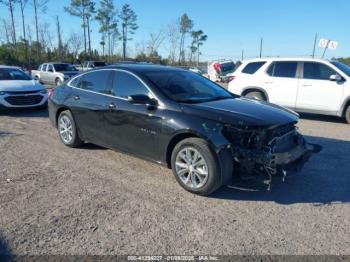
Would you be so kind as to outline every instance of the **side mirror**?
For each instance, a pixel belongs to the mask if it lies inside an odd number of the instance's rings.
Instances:
[[[341,75],[340,77],[338,74],[334,74],[330,76],[329,80],[332,81],[338,82],[342,81]]]
[[[151,98],[146,95],[143,95],[139,94],[141,95],[136,95],[128,96],[128,99],[129,103],[133,104],[137,104],[146,105],[149,110],[153,110],[157,108],[158,104],[158,101],[155,99]]]

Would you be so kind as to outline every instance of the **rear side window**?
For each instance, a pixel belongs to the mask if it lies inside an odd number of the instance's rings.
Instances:
[[[43,64],[42,67],[42,71],[46,71],[47,68],[47,64]]]
[[[267,70],[267,74],[273,77],[279,77],[294,78],[296,77],[296,73],[297,67],[298,62],[286,62],[282,61],[280,62],[274,62],[274,63],[270,65],[269,69]]]
[[[265,63],[266,62],[251,62],[246,65],[242,71],[242,73],[249,74],[253,74],[261,68]]]
[[[306,79],[325,80],[329,80],[331,75],[337,74],[334,70],[326,65],[319,63],[308,62],[304,62],[303,78]]]
[[[81,80],[78,86],[78,87],[82,89],[100,93],[105,94],[110,94],[111,86],[111,71],[109,70],[103,70],[99,71],[96,71],[84,74],[81,78]],[[75,80],[71,83],[73,84]]]
[[[119,96],[117,97],[127,98],[128,96],[135,95],[145,95],[149,96],[149,91],[141,81],[139,80],[134,76],[128,73],[124,72],[117,71],[115,72],[114,73],[113,84],[112,95]]]

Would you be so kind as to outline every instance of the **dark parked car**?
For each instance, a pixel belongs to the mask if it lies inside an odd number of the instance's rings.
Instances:
[[[87,141],[105,147],[127,152],[172,168],[175,177],[182,187],[191,192],[206,195],[212,193],[221,186],[230,182],[233,174],[251,175],[258,174],[266,178],[265,183],[270,184],[273,175],[285,175],[287,169],[302,165],[308,158],[314,147],[308,145],[296,129],[295,125],[298,120],[298,115],[292,111],[268,103],[233,95],[218,85],[197,74],[175,68],[152,65],[123,64],[89,71],[73,78],[65,84],[54,89],[49,100],[49,108],[50,118],[54,126],[58,128],[59,137],[66,146],[76,147]]]

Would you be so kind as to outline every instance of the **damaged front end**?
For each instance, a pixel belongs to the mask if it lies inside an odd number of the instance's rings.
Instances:
[[[272,180],[274,176],[281,176],[284,181],[288,171],[299,171],[308,160],[312,153],[318,153],[322,148],[318,145],[308,143],[298,131],[294,122],[288,124],[269,127],[268,128],[254,127],[239,128],[229,125],[224,127],[222,132],[231,145],[231,151],[237,168],[242,179],[249,179],[262,177],[264,182],[269,187],[266,189],[270,190]]]

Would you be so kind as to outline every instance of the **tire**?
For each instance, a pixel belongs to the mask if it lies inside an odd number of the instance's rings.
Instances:
[[[257,100],[267,101],[266,100],[266,99],[263,93],[259,91],[251,91],[253,92],[249,92],[244,95],[246,97],[253,98]]]
[[[348,124],[350,124],[350,105],[349,105],[345,113],[345,119]]]
[[[58,86],[62,84],[62,82],[58,77],[55,81],[55,85]]]
[[[178,183],[186,190],[192,193],[203,195],[209,195],[222,186],[221,171],[219,162],[216,155],[210,148],[208,144],[205,140],[197,138],[189,138],[181,141],[176,145],[172,153],[171,160],[171,165],[173,173]],[[198,153],[197,158],[195,153]]]
[[[66,111],[61,112],[58,118],[57,124],[58,134],[63,144],[69,147],[76,148],[74,147],[79,147],[83,142],[79,137],[74,119],[70,111],[66,109]],[[66,130],[66,132],[63,131]]]

